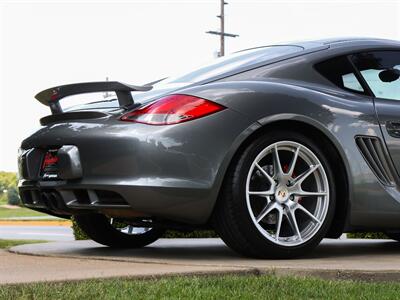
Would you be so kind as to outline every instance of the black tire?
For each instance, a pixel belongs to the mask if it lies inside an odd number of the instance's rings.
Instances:
[[[164,230],[154,228],[142,234],[127,234],[118,230],[110,224],[110,220],[105,216],[101,214],[86,214],[84,215],[76,215],[74,218],[76,222],[82,231],[93,240],[100,244],[115,248],[140,248],[148,245],[156,241],[164,234]]]
[[[234,159],[227,172],[216,206],[214,210],[213,219],[216,230],[225,243],[231,248],[242,255],[257,258],[291,258],[300,256],[305,254],[317,246],[325,236],[332,222],[335,209],[335,182],[330,162],[324,154],[321,147],[314,141],[303,134],[285,130],[281,130],[266,134],[254,140]],[[329,204],[325,219],[314,236],[300,245],[288,247],[273,243],[260,233],[257,229],[252,220],[246,204],[246,185],[247,175],[254,160],[261,151],[270,145],[280,141],[291,141],[299,143],[305,146],[313,152],[319,160],[324,168],[329,184]]]

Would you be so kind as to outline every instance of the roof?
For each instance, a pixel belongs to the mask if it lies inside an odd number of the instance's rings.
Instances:
[[[267,45],[243,49],[236,52],[240,52],[253,49],[274,46],[296,46],[301,47],[305,50],[309,50],[313,51],[318,49],[315,48],[323,49],[336,48],[350,48],[360,46],[395,46],[400,47],[400,41],[387,39],[378,38],[360,37],[338,37],[336,38],[331,38],[315,40],[308,40],[274,44]]]
[[[379,38],[361,37],[339,37],[333,38],[324,39],[294,43],[292,43],[307,48],[318,45],[321,46],[325,45],[326,46],[338,48],[341,47],[345,47],[361,45],[365,45],[386,46],[391,45],[396,46],[400,46],[400,41]]]

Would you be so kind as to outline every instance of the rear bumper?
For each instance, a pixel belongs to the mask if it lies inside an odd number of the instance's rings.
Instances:
[[[25,180],[21,180],[19,184],[19,191],[24,205],[30,208],[50,212],[59,215],[73,215],[90,212],[89,211],[104,213],[115,216],[127,217],[144,216],[150,216],[196,224],[204,223],[203,219],[204,215],[192,212],[199,212],[199,208],[206,206],[204,202],[209,195],[206,189],[181,188],[161,187],[134,185],[109,184],[105,182],[97,182],[92,184],[79,182],[73,183],[66,181],[40,181],[34,182]]]
[[[79,152],[81,176],[58,180],[43,180],[39,175],[41,160],[36,158],[27,173],[27,167],[20,158],[20,173],[22,177],[19,183],[20,194],[25,205],[32,208],[48,210],[54,213],[72,215],[90,210],[99,212],[109,209],[113,209],[193,224],[203,224],[207,222],[214,206],[225,171],[243,133],[250,125],[249,121],[240,114],[227,109],[214,115],[190,122],[168,126],[152,126],[122,122],[114,118],[81,122],[76,121],[46,126],[22,142],[23,153],[32,149],[43,154],[46,149],[66,146],[75,146]]]

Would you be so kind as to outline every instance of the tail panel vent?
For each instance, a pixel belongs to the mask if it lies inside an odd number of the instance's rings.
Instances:
[[[396,174],[392,166],[391,160],[382,143],[380,139],[376,137],[364,136],[357,136],[356,139],[356,143],[361,153],[369,166],[374,173],[381,182],[385,185],[391,186],[395,186],[395,178]]]

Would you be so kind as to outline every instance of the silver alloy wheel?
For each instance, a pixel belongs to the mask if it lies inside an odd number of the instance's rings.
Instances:
[[[284,246],[296,246],[304,243],[310,239],[318,232],[326,217],[329,205],[329,183],[323,166],[313,152],[305,146],[293,141],[281,141],[270,145],[260,152],[251,165],[246,182],[246,198],[248,210],[254,224],[261,234],[273,243]],[[262,188],[255,188],[256,180]],[[303,185],[309,188],[303,191]],[[296,171],[300,171],[299,175],[295,175]]]
[[[110,224],[116,229],[122,233],[124,233],[130,235],[138,235],[143,234],[150,231],[153,228],[149,227],[136,227],[132,225],[128,224],[123,224],[127,226],[120,226],[122,223],[114,221],[114,218],[110,218]]]

